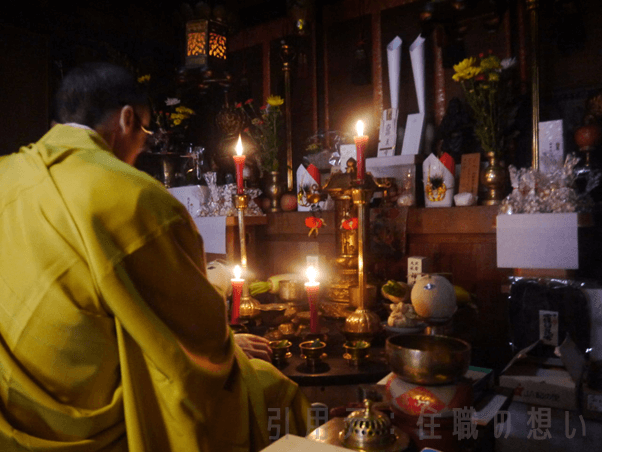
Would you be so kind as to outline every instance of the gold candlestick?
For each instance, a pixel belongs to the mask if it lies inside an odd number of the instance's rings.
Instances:
[[[539,4],[538,0],[526,0],[527,8],[530,13],[531,37],[531,41],[532,55],[531,60],[532,76],[532,92],[531,96],[532,100],[532,169],[538,172],[540,163],[539,154],[539,111],[540,107],[539,88],[539,70],[538,53],[539,49],[538,18],[538,10]]]
[[[292,120],[291,111],[292,107],[291,102],[291,64],[295,54],[291,46],[283,40],[281,42],[281,57],[283,65],[282,71],[284,72],[285,96],[285,116],[286,136],[287,180],[287,192],[291,192],[294,190],[293,167],[292,132]]]
[[[259,306],[259,302],[250,296],[247,280],[248,280],[247,265],[246,236],[244,217],[244,212],[248,205],[249,196],[246,194],[237,194],[233,196],[234,204],[238,212],[238,218],[240,245],[241,262],[243,273],[245,279],[240,304],[239,315],[241,319],[248,319],[256,317],[260,314]]]
[[[369,202],[376,188],[374,184],[370,185],[366,185],[364,180],[352,189],[352,195],[353,203],[358,207],[358,269],[359,305],[355,312],[348,316],[345,321],[344,329],[344,333],[349,340],[371,340],[377,334],[380,329],[380,319],[376,313],[367,308],[366,302],[367,278],[365,267],[365,254],[367,224],[366,215],[366,206]]]

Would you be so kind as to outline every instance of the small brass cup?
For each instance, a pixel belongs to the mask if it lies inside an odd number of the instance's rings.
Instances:
[[[368,357],[369,350],[370,346],[370,342],[361,340],[359,341],[347,341],[343,346],[345,350],[345,354],[343,356],[350,364],[356,366],[360,364]]]
[[[319,364],[326,355],[323,350],[326,348],[326,343],[318,340],[311,340],[309,341],[301,342],[299,345],[302,354],[306,361],[307,366],[313,369]]]
[[[282,366],[287,364],[287,359],[291,357],[292,355],[290,351],[292,344],[290,341],[283,339],[285,340],[270,341],[269,345],[273,353],[272,362],[278,367]]]

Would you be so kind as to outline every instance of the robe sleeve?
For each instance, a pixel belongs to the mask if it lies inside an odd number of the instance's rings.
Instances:
[[[271,442],[270,429],[278,427],[282,436],[287,432],[303,435],[307,432],[308,401],[295,384],[271,365],[260,360],[249,360],[235,343],[227,322],[224,300],[206,279],[201,237],[187,222],[174,222],[164,231],[124,258],[103,282],[102,290],[117,320],[126,423],[130,449],[217,450],[221,451],[261,449]]]

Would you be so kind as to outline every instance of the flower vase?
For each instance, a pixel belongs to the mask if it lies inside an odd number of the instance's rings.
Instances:
[[[508,172],[501,160],[494,151],[485,152],[485,157],[488,161],[488,165],[485,169],[481,171],[480,178],[480,183],[485,189],[482,201],[482,205],[499,205],[506,195],[506,191]]]
[[[266,194],[270,201],[269,212],[281,212],[280,200],[283,190],[281,183],[279,180],[279,171],[269,171],[265,189]]]

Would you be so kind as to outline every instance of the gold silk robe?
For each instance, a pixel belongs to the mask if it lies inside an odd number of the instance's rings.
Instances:
[[[249,360],[235,343],[227,323],[224,299],[206,279],[202,240],[188,212],[154,178],[116,159],[103,139],[93,131],[57,124],[38,142],[0,159],[0,450],[43,450],[222,451],[259,450],[286,432],[305,434],[309,404],[296,385],[265,361]]]

